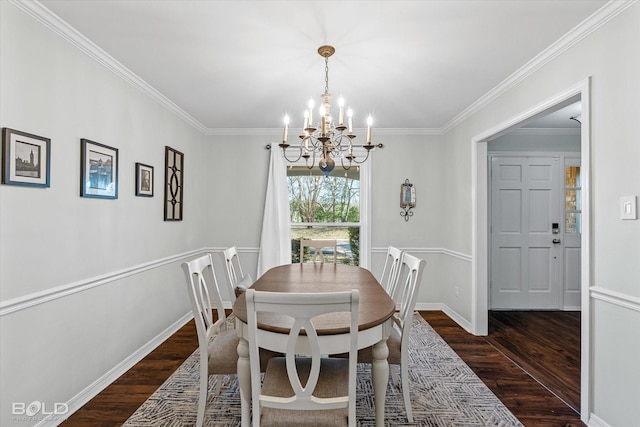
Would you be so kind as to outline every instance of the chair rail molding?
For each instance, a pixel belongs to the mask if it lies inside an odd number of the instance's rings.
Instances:
[[[125,278],[134,275],[170,264],[183,261],[188,258],[207,252],[222,252],[226,247],[206,247],[135,265],[119,270],[96,276],[91,277],[67,284],[0,302],[0,317],[58,299],[62,298],[114,282]],[[466,254],[444,248],[435,248],[401,248],[405,251],[416,254],[429,254],[444,255],[471,263],[471,256]],[[238,247],[238,253],[257,254],[260,249],[256,247]],[[387,247],[382,248],[372,248],[372,253],[386,253]]]
[[[595,300],[603,301],[613,305],[635,311],[640,313],[640,298],[623,293],[596,286],[593,286],[589,288],[590,297]]]
[[[170,264],[182,261],[190,257],[207,252],[220,252],[225,248],[216,248],[207,247],[190,251],[143,263],[101,275],[87,278],[71,283],[46,290],[29,294],[19,297],[0,302],[0,317],[45,303],[117,281],[125,278],[134,275]]]
[[[445,248],[441,248],[415,247],[411,248],[407,247],[398,247],[402,250],[414,254],[438,254],[445,255],[465,261],[469,262],[473,261],[471,255],[455,251]],[[387,247],[376,247],[372,249],[372,253],[379,254],[384,253],[385,255],[387,251]]]

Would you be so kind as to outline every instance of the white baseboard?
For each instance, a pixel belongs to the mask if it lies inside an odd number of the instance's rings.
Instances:
[[[194,317],[190,310],[189,312],[183,316],[144,345],[124,360],[87,387],[67,402],[68,410],[67,416],[69,416],[78,410],[120,377],[175,333]],[[35,425],[38,427],[53,427],[58,425],[65,420],[60,415],[51,414]]]
[[[594,414],[592,413],[589,418],[588,424],[588,427],[612,427],[607,423],[603,420]]]
[[[470,322],[458,313],[443,303],[417,303],[415,309],[419,311],[442,311],[453,320],[461,327],[471,334],[472,326]]]

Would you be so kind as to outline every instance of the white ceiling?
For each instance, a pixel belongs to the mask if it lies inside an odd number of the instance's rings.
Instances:
[[[341,94],[354,111],[354,127],[364,127],[366,114],[374,115],[374,128],[442,129],[481,98],[517,72],[603,6],[607,0],[580,0],[344,1],[64,0],[41,0],[42,4],[175,104],[209,131],[224,129],[266,129],[280,127],[285,113],[302,126],[302,114],[309,98],[314,97],[317,105],[324,88],[324,59],[318,55],[317,48],[325,43],[335,46],[337,52],[329,59],[329,89],[336,101]]]

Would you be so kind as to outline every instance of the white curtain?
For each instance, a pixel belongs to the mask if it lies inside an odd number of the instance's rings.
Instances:
[[[288,187],[286,175],[286,167],[283,157],[277,144],[271,144],[271,150],[265,204],[258,260],[257,273],[258,278],[272,267],[291,263],[290,213],[288,195]]]

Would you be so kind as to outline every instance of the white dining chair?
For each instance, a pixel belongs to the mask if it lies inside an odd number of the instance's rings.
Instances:
[[[215,395],[220,393],[222,383],[225,377],[237,374],[237,369],[239,336],[234,328],[229,328],[215,273],[211,253],[206,254],[181,265],[185,275],[189,298],[191,305],[198,338],[200,361],[199,393],[196,426],[201,427],[203,424],[208,392],[208,376],[213,375],[217,376]],[[264,372],[268,359],[284,354],[265,351],[260,351],[260,369]],[[212,301],[217,315],[214,322]]]
[[[312,248],[314,249],[311,260],[313,262],[317,261],[318,256],[320,256],[320,262],[323,263],[325,262],[325,257],[323,251],[324,248],[332,248],[333,252],[333,263],[336,264],[337,262],[337,240],[333,239],[300,239],[300,263],[304,262],[304,248]]]
[[[343,292],[309,293],[261,292],[250,288],[246,293],[249,351],[252,391],[252,415],[254,427],[345,426],[354,427],[356,423],[356,388],[359,292],[355,290]],[[349,358],[335,358],[323,357],[328,348],[322,348],[312,318],[328,314],[348,313],[349,333],[341,335],[340,344],[332,348],[336,351],[348,352]],[[282,339],[274,339],[272,334],[267,333],[258,328],[258,317],[271,314],[286,315],[291,318],[290,331],[282,334]],[[258,352],[260,348],[285,352],[285,357],[270,358],[262,380],[259,369]]]
[[[408,372],[408,356],[409,338],[413,320],[413,316],[426,262],[405,252],[402,255],[398,275],[398,280],[396,296],[400,305],[399,310],[393,316],[394,324],[387,342],[389,352],[387,360],[390,365],[399,365],[402,392],[408,421],[413,423]],[[372,348],[368,347],[359,351],[358,358],[358,363],[372,363],[373,359]]]
[[[390,297],[395,300],[395,296],[398,280],[398,273],[400,269],[401,256],[402,256],[403,251],[393,246],[388,246],[386,257],[380,281],[381,284]]]
[[[182,264],[182,268],[184,272],[198,338],[200,358],[200,385],[196,426],[200,427],[203,423],[208,390],[208,381],[209,375],[217,375],[215,394],[219,394],[223,380],[226,375],[236,374],[238,357],[237,350],[239,339],[235,330],[227,327],[226,316],[216,278],[211,253],[207,254]],[[217,317],[214,322],[212,302],[215,306]]]
[[[239,258],[236,245],[223,250],[222,254],[223,260],[227,274],[227,280],[228,280],[231,303],[235,302],[236,297],[247,290],[253,283],[252,277],[248,274],[244,275]]]

